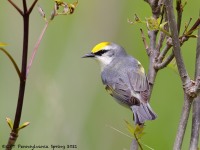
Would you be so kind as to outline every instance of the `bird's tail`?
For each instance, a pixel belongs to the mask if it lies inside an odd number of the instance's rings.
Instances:
[[[155,120],[157,116],[152,109],[149,104],[150,103],[143,104],[145,103],[140,103],[139,107],[138,105],[135,105],[131,106],[132,112],[133,110],[135,124],[140,124],[138,125],[142,124],[147,120]]]

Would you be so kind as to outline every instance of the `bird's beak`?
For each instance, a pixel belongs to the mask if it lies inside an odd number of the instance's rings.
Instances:
[[[95,54],[93,53],[90,53],[86,54],[83,56],[82,57],[82,58],[95,57]]]

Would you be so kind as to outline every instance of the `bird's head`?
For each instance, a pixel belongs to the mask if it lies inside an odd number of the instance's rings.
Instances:
[[[122,57],[127,55],[124,49],[120,46],[114,43],[108,42],[102,42],[100,43],[95,46],[94,47],[90,53],[85,54],[82,58],[94,58],[98,61],[99,61],[102,67],[103,67],[110,64],[113,59],[118,57]]]

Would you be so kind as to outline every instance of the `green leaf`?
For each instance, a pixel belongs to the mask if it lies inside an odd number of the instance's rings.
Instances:
[[[130,124],[129,122],[125,120],[125,122],[130,133],[134,136],[135,132],[135,127]]]
[[[164,29],[164,26],[168,23],[166,22],[163,23],[159,25],[159,30],[166,34],[167,35],[171,37],[170,33]]]
[[[152,17],[148,17],[150,18],[146,18],[147,24],[147,28],[150,30],[159,30],[159,26],[160,24],[161,18],[156,19]]]
[[[26,122],[22,124],[18,129],[18,131],[26,127],[30,124],[30,122]]]
[[[144,131],[144,126],[140,125],[135,125],[137,126],[132,125],[127,121],[125,120],[127,127],[129,131],[133,136],[134,137],[138,139],[142,139],[140,138],[146,133],[142,132]]]
[[[6,116],[6,121],[8,124],[11,130],[13,129],[13,123],[11,119],[7,117]]]
[[[142,139],[140,138],[146,133],[142,132],[144,131],[144,127],[139,125],[136,125],[135,130],[135,135],[138,139]]]
[[[159,27],[163,29],[164,29],[164,26],[168,23],[166,22],[165,22],[161,24],[160,25]]]

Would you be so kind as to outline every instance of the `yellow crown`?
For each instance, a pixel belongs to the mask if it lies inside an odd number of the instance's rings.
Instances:
[[[106,46],[110,45],[110,42],[102,42],[98,44],[92,49],[92,53],[95,53],[101,50]]]

